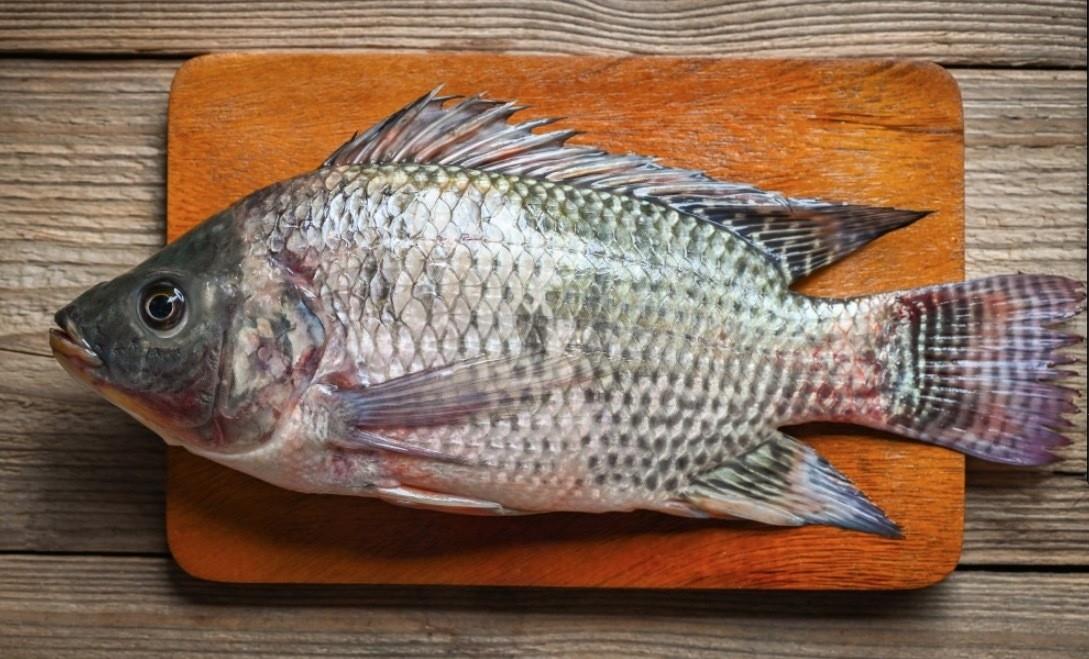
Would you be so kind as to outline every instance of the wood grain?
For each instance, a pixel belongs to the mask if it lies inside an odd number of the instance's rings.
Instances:
[[[6,376],[0,379],[0,413],[6,418],[0,431],[0,551],[25,550],[53,551],[136,552],[162,551],[166,549],[163,524],[165,459],[163,441],[88,389],[69,379],[51,358],[0,351],[0,367]]]
[[[760,0],[723,4],[704,0],[611,2],[544,0],[481,3],[464,0],[413,0],[395,3],[342,0],[270,4],[252,1],[163,3],[143,1],[39,2],[5,2],[0,10],[0,48],[9,52],[142,53],[191,55],[216,50],[329,48],[398,50],[459,49],[578,54],[660,54],[680,56],[809,57],[912,57],[956,65],[1086,67],[1086,5],[1078,0],[914,2],[905,0],[829,3],[798,2],[794,0]]]
[[[0,383],[0,551],[164,552],[162,446],[151,434],[65,376],[49,357],[43,332],[53,311],[90,284],[117,274],[154,252],[163,240],[166,95],[177,63],[146,61],[52,61],[0,59],[0,281]],[[969,276],[1012,271],[1006,261],[1017,260],[1016,269],[1048,272],[1052,268],[1085,280],[1086,82],[1085,72],[958,70],[953,72],[963,92],[966,129],[967,249]],[[1089,565],[1089,501],[1085,496],[1085,416],[1081,415],[1064,459],[1038,478],[1017,470],[995,471],[970,460],[963,565]],[[1036,243],[1042,221],[1062,237],[1039,247]],[[1032,203],[1042,203],[1047,216],[1024,213]],[[1046,259],[1037,263],[1020,258],[1022,250]],[[1085,390],[1084,369],[1074,385]]]
[[[960,98],[954,81],[940,68],[916,63],[872,62],[568,58],[447,53],[430,55],[221,55],[189,60],[172,83],[168,125],[167,223],[169,240],[251,191],[308,170],[361,125],[370,125],[443,80],[451,91],[470,93],[487,85],[492,95],[529,104],[527,115],[578,116],[579,141],[615,152],[648,153],[727,180],[745,181],[793,195],[936,211],[926,220],[872,245],[801,284],[806,293],[847,296],[955,280],[963,276],[963,143]],[[183,568],[205,578],[232,581],[752,588],[912,588],[936,582],[951,570],[959,557],[963,511],[963,459],[952,452],[856,429],[804,435],[902,526],[906,539],[894,541],[821,527],[787,529],[684,520],[652,514],[599,516],[559,515],[511,518],[466,518],[395,507],[371,500],[300,495],[271,487],[179,450],[168,453],[167,527],[170,549]],[[274,83],[294,79],[290,89]]]
[[[0,556],[0,655],[16,657],[76,657],[90,659],[143,656],[277,656],[386,657],[423,656],[530,657],[635,657],[808,656],[861,658],[1080,657],[1089,645],[1089,574],[959,572],[944,583],[926,591],[861,593],[784,593],[391,587],[275,587],[214,584],[191,579],[165,558]]]

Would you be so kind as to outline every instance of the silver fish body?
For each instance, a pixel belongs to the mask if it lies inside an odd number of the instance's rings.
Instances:
[[[650,509],[685,516],[734,516],[787,525],[820,523],[896,536],[897,526],[817,453],[777,429],[810,420],[844,421],[882,428],[1004,463],[1033,464],[1050,458],[1074,393],[1055,384],[1058,350],[1074,339],[1044,327],[1080,311],[1085,296],[1078,283],[1055,277],[1009,277],[845,300],[811,298],[791,291],[792,281],[925,214],[786,198],[639,159],[562,145],[568,133],[538,134],[506,123],[513,107],[473,98],[449,109],[432,93],[340,148],[320,169],[249,195],[141,268],[59,312],[53,347],[67,367],[170,440],[228,466],[296,491],[378,496],[394,503],[478,514]],[[118,322],[139,338],[128,343],[162,351],[182,340],[211,367],[190,383],[185,407],[175,387],[147,393],[157,366],[145,356],[137,376],[121,366],[79,366],[80,354],[106,355]],[[116,310],[107,333],[89,307],[119,292],[134,296],[145,327]],[[179,266],[185,243],[225,241],[220,260],[192,275]],[[186,339],[186,322],[223,315],[221,336]],[[170,315],[188,290],[194,312]]]
[[[322,363],[325,374],[351,373],[364,385],[473,360],[563,353],[586,363],[593,376],[541,393],[514,414],[475,415],[463,423],[409,430],[402,441],[457,459],[391,467],[415,469],[414,484],[486,499],[520,510],[620,510],[668,505],[693,476],[750,447],[774,428],[832,410],[836,402],[817,398],[819,389],[842,378],[812,347],[833,343],[848,330],[841,319],[853,316],[852,303],[820,301],[791,293],[780,272],[768,268],[763,255],[734,235],[680,217],[677,211],[651,202],[518,177],[442,166],[341,167],[312,174],[259,194],[237,209],[253,257],[305,264],[323,324],[342,347]],[[383,471],[382,456],[361,456],[359,474],[328,469],[320,444],[315,444],[318,463],[307,485],[323,492],[353,493],[365,488]],[[323,406],[319,396],[304,402],[296,415],[314,419],[310,405]]]

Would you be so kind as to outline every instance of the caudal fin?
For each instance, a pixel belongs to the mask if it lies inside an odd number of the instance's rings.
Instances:
[[[1086,297],[1082,283],[1057,276],[1010,275],[896,293],[886,296],[893,308],[885,307],[897,327],[887,328],[895,335],[891,370],[898,374],[890,380],[888,416],[878,424],[894,432],[950,448],[990,461],[1019,465],[1040,465],[1055,460],[1052,450],[1070,443],[1060,432],[1071,427],[1064,415],[1079,411],[1073,402],[1079,393],[1055,382],[1070,373],[1058,367],[1076,361],[1059,349],[1081,341],[1080,337],[1055,330],[1051,326],[1082,311]]]

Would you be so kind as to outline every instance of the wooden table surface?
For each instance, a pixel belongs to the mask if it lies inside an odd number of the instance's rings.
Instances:
[[[155,251],[164,239],[165,113],[170,79],[182,60],[197,53],[222,50],[335,48],[491,50],[560,53],[786,56],[894,56],[934,60],[950,68],[962,89],[966,121],[966,208],[968,275],[1032,270],[1086,279],[1086,6],[1079,0],[1040,3],[936,2],[797,3],[784,0],[754,0],[723,9],[706,2],[569,3],[389,2],[252,3],[38,2],[0,4],[0,435],[0,656],[118,657],[162,654],[363,655],[613,655],[1084,656],[1089,650],[1089,503],[1084,412],[1059,463],[1027,473],[969,462],[965,544],[960,567],[947,581],[929,590],[901,593],[823,594],[391,587],[282,587],[226,586],[194,580],[175,568],[165,549],[163,522],[163,445],[154,436],[65,376],[49,356],[44,335],[52,312],[82,289],[130,267]],[[1084,363],[1073,385],[1085,390]],[[1085,334],[1084,314],[1072,327]]]

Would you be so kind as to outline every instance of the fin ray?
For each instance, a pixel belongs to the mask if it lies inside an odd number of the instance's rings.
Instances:
[[[526,107],[487,98],[480,94],[469,97],[440,96],[438,87],[342,145],[323,163],[324,167],[364,164],[427,163],[473,168],[512,175],[527,176],[631,196],[664,204],[697,221],[705,221],[741,236],[775,263],[790,282],[829,264],[887,232],[914,222],[926,213],[885,208],[834,204],[812,199],[794,199],[747,184],[715,180],[702,172],[663,166],[651,157],[611,154],[592,147],[567,145],[577,130],[533,131],[556,120],[550,117],[512,123],[511,116]]]
[[[487,516],[506,516],[532,514],[527,512],[508,508],[496,502],[427,490],[403,485],[376,488],[375,492],[377,497],[394,505],[450,513]]]
[[[560,387],[591,377],[591,367],[582,353],[531,353],[512,357],[472,359],[401,376],[371,386],[333,390],[335,404],[345,429],[364,433],[351,443],[378,445],[382,429],[397,428],[432,427],[462,422],[474,414],[508,414]]]
[[[928,215],[929,211],[910,211],[891,208],[809,202],[804,205],[783,207],[779,206],[738,207],[710,205],[705,199],[680,204],[680,208],[723,225],[769,253],[784,269],[793,282],[835,262],[888,232],[907,226]]]
[[[382,435],[377,433],[358,429],[353,429],[333,440],[332,444],[348,450],[376,451],[394,453],[411,457],[455,464],[465,464],[466,461],[456,456],[449,455],[439,451]]]
[[[1085,310],[1085,286],[1076,280],[1047,275],[1002,275],[971,281],[878,295],[871,312],[886,341],[896,346],[901,372],[886,384],[886,406],[875,415],[861,416],[856,422],[950,448],[981,459],[1013,465],[1039,465],[1057,460],[1055,450],[1071,442],[1058,431],[1071,425],[1064,415],[1077,412],[1077,391],[1055,382],[1070,373],[1055,367],[1072,361],[1060,350],[1082,339],[1047,329]]]
[[[775,525],[796,526],[807,524],[823,524],[895,538],[901,536],[900,529],[845,476],[833,467],[811,448],[786,435],[777,432],[774,436],[721,467],[696,478],[684,493],[685,499],[694,506],[713,515],[738,517]]]

